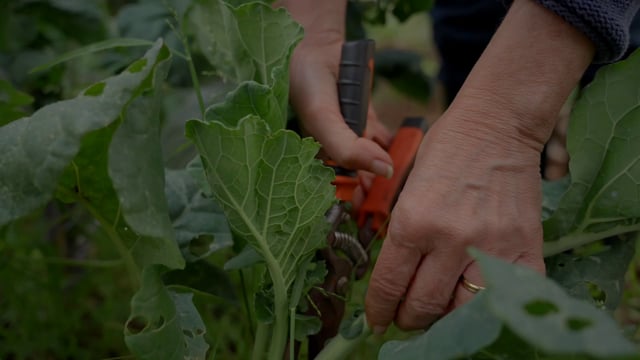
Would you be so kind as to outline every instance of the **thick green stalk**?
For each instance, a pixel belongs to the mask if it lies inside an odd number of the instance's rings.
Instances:
[[[288,330],[288,306],[287,289],[286,289],[279,265],[275,264],[275,273],[271,271],[271,265],[269,259],[267,259],[267,265],[270,270],[270,274],[273,282],[274,298],[274,312],[275,316],[272,340],[269,351],[269,360],[280,360],[283,358],[284,350],[286,345]],[[275,258],[271,256],[271,260],[275,262]]]
[[[295,356],[295,315],[296,309],[297,308],[294,307],[290,308],[289,321],[290,321],[289,328],[289,359],[293,359]]]
[[[267,340],[269,334],[271,329],[271,325],[266,323],[258,322],[255,339],[254,338],[254,343],[252,355],[252,360],[260,360],[264,359],[264,356],[266,352]]]

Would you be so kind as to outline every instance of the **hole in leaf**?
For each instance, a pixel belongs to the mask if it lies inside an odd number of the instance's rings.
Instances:
[[[596,284],[592,282],[585,282],[585,284],[592,298],[595,302],[597,305],[602,306],[606,303],[607,296],[605,291],[604,291]]]
[[[130,334],[137,334],[143,331],[148,325],[148,321],[145,317],[141,316],[135,316],[127,321],[126,326],[126,327]]]
[[[196,329],[196,334],[197,336],[201,336],[206,332],[202,329],[198,329],[200,328]]]
[[[215,237],[212,235],[200,235],[199,237],[193,238],[189,244],[189,249],[190,253],[197,257],[205,256],[210,250],[211,245],[215,241]]]
[[[160,316],[154,323],[153,321],[152,328],[155,330],[160,328],[165,324],[165,320],[163,316]]]
[[[132,73],[136,73],[142,71],[147,64],[147,59],[145,58],[143,58],[136,61],[129,66],[127,70]]]
[[[192,331],[188,330],[184,329],[186,330],[183,330],[183,334],[187,337],[192,338],[194,337],[194,335]]]
[[[525,305],[525,310],[531,315],[540,317],[559,312],[559,310],[556,305],[546,300],[535,300],[530,302]]]
[[[102,94],[105,87],[106,87],[106,83],[104,82],[100,82],[91,86],[87,89],[85,90],[84,95],[87,96],[98,96]]]
[[[160,61],[168,59],[171,55],[171,51],[165,46],[163,46],[160,51],[158,55],[158,61]]]
[[[581,331],[591,326],[592,322],[590,320],[583,318],[575,317],[572,317],[568,318],[566,323],[569,328],[570,329],[574,331]]]
[[[563,268],[565,267],[565,264],[561,262],[557,264],[558,267]]]

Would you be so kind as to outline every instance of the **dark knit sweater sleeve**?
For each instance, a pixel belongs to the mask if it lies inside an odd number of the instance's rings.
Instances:
[[[540,4],[559,15],[590,38],[596,46],[596,54],[593,62],[597,63],[612,62],[619,59],[625,52],[629,43],[629,28],[634,16],[640,7],[640,0],[535,0]]]

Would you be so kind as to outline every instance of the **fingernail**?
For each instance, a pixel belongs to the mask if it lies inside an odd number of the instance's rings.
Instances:
[[[382,326],[374,326],[373,329],[373,334],[376,335],[380,335],[384,334],[387,328],[388,327]]]
[[[380,160],[373,160],[371,168],[374,173],[381,176],[385,176],[387,178],[391,178],[393,175],[393,168],[391,165],[384,162]]]

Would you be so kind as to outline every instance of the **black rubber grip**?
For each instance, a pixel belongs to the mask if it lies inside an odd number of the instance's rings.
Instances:
[[[371,89],[373,77],[373,60],[375,49],[375,42],[372,40],[364,40],[350,41],[343,44],[339,71],[338,88],[338,92],[341,112],[348,126],[359,136],[363,135],[366,124]]]
[[[419,128],[425,134],[428,128],[428,125],[424,117],[406,117],[403,121],[401,127],[410,127]]]

